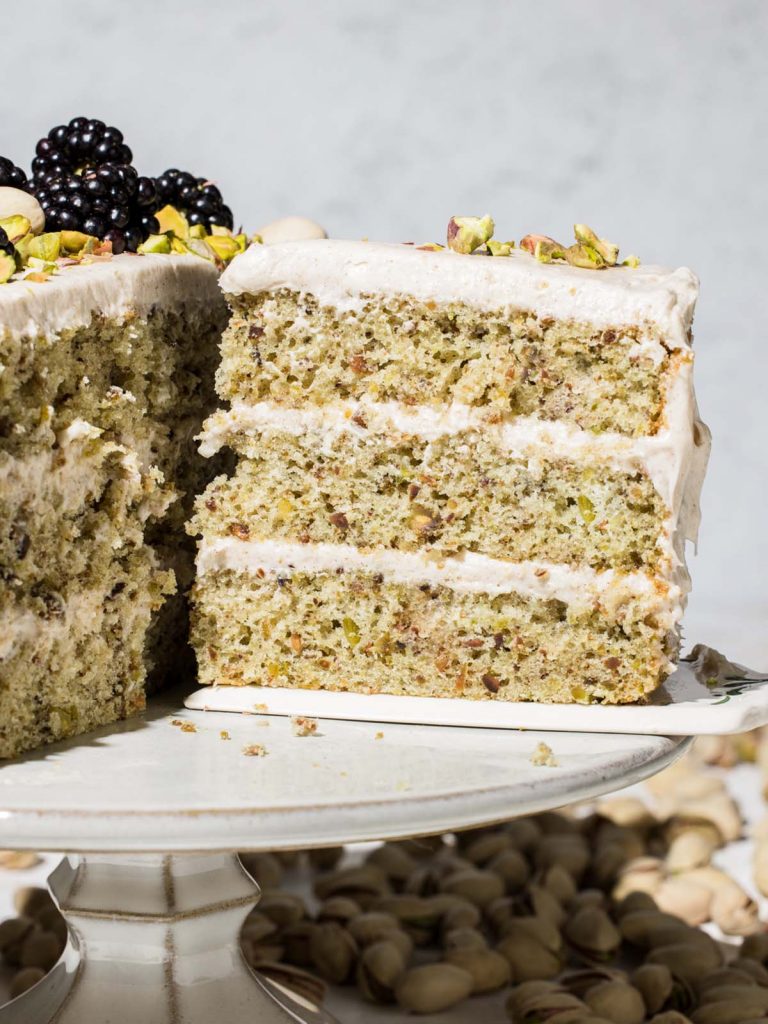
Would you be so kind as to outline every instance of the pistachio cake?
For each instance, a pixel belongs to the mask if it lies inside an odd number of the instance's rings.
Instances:
[[[226,315],[214,265],[191,255],[125,255],[62,268],[48,280],[16,279],[0,286],[0,675],[0,757],[123,717],[143,707],[147,677],[159,677],[184,644],[185,607],[180,593],[190,582],[192,559],[183,528],[191,496],[206,480],[192,440],[213,400],[212,383],[218,340]]]
[[[688,269],[612,265],[598,272],[552,259],[539,242],[522,251],[506,243],[502,256],[429,247],[323,240],[252,247],[232,262],[220,281],[232,310],[217,377],[218,393],[230,406],[208,418],[201,448],[209,456],[228,445],[239,457],[234,475],[216,477],[199,500],[191,529],[200,536],[192,636],[202,684],[258,684],[397,694],[569,702],[631,702],[652,691],[672,668],[688,581],[684,563],[685,539],[696,536],[700,484],[708,450],[708,434],[697,418],[692,382],[691,324],[698,282]]]

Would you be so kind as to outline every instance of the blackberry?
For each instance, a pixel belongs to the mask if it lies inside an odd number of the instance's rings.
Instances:
[[[206,179],[172,167],[154,179],[157,195],[158,208],[169,204],[184,213],[190,225],[202,224],[208,232],[213,224],[233,230],[234,220],[230,208],[224,204],[221,193],[217,186]]]
[[[36,184],[41,184],[66,172],[81,172],[107,164],[129,165],[132,161],[132,152],[124,142],[122,133],[117,128],[108,126],[100,120],[77,117],[70,121],[68,125],[61,125],[51,129],[47,136],[39,141],[36,148],[36,156],[32,164],[33,179]]]
[[[111,242],[114,253],[119,254],[126,249],[135,251],[151,232],[158,229],[153,213],[156,200],[152,179],[139,176],[135,169],[129,164],[107,163],[78,174],[65,172],[50,176],[35,188],[35,194],[44,211],[48,230],[77,230]]]
[[[10,241],[6,232],[0,227],[0,253],[3,253],[9,256],[15,256],[15,247]]]
[[[0,187],[11,187],[27,191],[29,190],[27,176],[23,169],[14,165],[10,159],[4,157],[0,157]]]

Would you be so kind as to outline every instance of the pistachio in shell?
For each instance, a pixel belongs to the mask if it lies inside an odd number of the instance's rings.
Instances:
[[[447,932],[443,937],[443,948],[448,951],[456,949],[484,949],[488,948],[488,943],[484,936],[478,929],[469,927],[462,927]]]
[[[503,827],[503,833],[511,838],[515,847],[524,853],[532,849],[542,834],[542,828],[536,819],[523,817],[507,822]]]
[[[456,903],[445,911],[440,920],[440,929],[443,934],[458,928],[475,928],[480,924],[482,917],[479,908],[465,900],[457,899]]]
[[[394,915],[381,911],[369,911],[361,914],[348,922],[347,929],[359,946],[363,947],[386,937],[389,932],[400,929],[400,923]]]
[[[768,963],[768,932],[759,932],[747,936],[743,940],[740,951],[740,956],[764,964]]]
[[[558,974],[562,966],[559,956],[535,938],[529,935],[514,934],[504,937],[497,946],[497,951],[507,959],[510,965],[512,981],[517,983],[535,980],[553,979]]]
[[[572,874],[559,864],[554,864],[545,869],[540,879],[541,886],[555,897],[560,904],[568,904],[577,894],[577,887]]]
[[[395,989],[406,968],[406,960],[397,945],[387,939],[383,939],[370,945],[362,952],[356,968],[356,978],[359,989],[366,999],[375,1003],[393,1003],[395,999]]]
[[[443,1011],[456,1005],[471,995],[474,983],[471,974],[462,968],[446,963],[436,963],[413,968],[405,973],[396,986],[395,994],[397,1002],[403,1009],[414,1013],[425,1014]]]
[[[496,951],[485,948],[469,948],[465,946],[448,950],[445,955],[445,961],[466,970],[473,978],[473,994],[480,994],[495,991],[507,985],[511,979],[511,967],[508,959]]]
[[[638,967],[631,976],[631,982],[635,989],[639,991],[643,999],[646,1009],[649,1014],[657,1013],[665,1007],[672,994],[675,982],[667,965],[646,963]]]
[[[269,852],[259,852],[253,853],[247,852],[239,854],[239,858],[244,868],[262,889],[273,889],[278,887],[282,879],[283,869],[280,860],[273,854]]]
[[[607,960],[613,957],[621,943],[621,933],[606,912],[602,908],[586,906],[580,909],[566,922],[564,929],[565,938],[576,952],[596,960]]]
[[[398,843],[385,843],[373,850],[366,859],[368,863],[373,865],[383,872],[388,879],[399,886],[404,884],[416,868],[416,860]]]
[[[44,230],[45,218],[41,205],[35,197],[26,191],[8,186],[2,186],[0,190],[0,223],[14,216],[20,216],[26,219],[29,225],[27,230],[35,234],[39,234]]]
[[[344,925],[348,922],[362,913],[362,909],[357,902],[348,897],[340,896],[330,898],[324,901],[318,909],[317,918],[318,922],[333,921]]]
[[[557,987],[538,991],[532,991],[521,996],[515,991],[508,1001],[507,1008],[513,1024],[538,1024],[545,1021],[556,1020],[565,1014],[574,1012],[582,1015],[579,1020],[588,1015],[589,1011],[583,1001]]]
[[[315,895],[320,899],[326,899],[332,896],[343,895],[348,896],[356,901],[365,909],[370,901],[387,893],[389,889],[387,878],[382,871],[372,864],[366,864],[359,867],[342,868],[317,877],[314,884]]]
[[[755,1006],[761,1004],[761,1014],[768,1014],[768,991],[756,985],[744,984],[722,984],[707,988],[700,995],[700,1005],[729,1001],[739,1004],[746,1001]]]
[[[498,852],[488,863],[487,868],[499,876],[503,880],[507,893],[516,893],[522,889],[530,877],[530,868],[524,855],[517,848],[509,847]]]
[[[309,948],[312,963],[322,978],[333,984],[341,985],[347,982],[352,974],[357,962],[358,948],[353,938],[342,926],[332,922],[316,925],[311,933]]]
[[[487,905],[504,894],[505,888],[504,882],[498,875],[491,871],[483,871],[471,868],[454,872],[442,881],[441,888],[443,892],[460,896],[481,908]]]
[[[559,954],[562,948],[562,937],[560,932],[553,923],[545,919],[532,916],[523,916],[510,919],[504,926],[503,935],[505,939],[513,938],[522,941],[533,939],[554,953]]]
[[[291,893],[279,891],[265,891],[257,907],[260,912],[271,920],[279,927],[285,927],[299,922],[307,917],[306,905],[301,897]]]
[[[655,911],[658,909],[654,899],[649,893],[642,891],[635,891],[629,893],[616,903],[614,907],[614,911],[616,918],[620,921],[629,914],[641,911]]]
[[[716,946],[708,951],[706,947],[690,944],[680,943],[667,946],[658,947],[650,951],[646,958],[646,962],[653,963],[660,963],[666,965],[674,976],[693,986],[703,972],[717,968],[722,965],[722,954]]]
[[[472,840],[463,850],[465,858],[473,864],[483,868],[499,854],[510,849],[513,845],[511,837],[502,832],[488,832]]]
[[[731,1000],[709,1003],[699,1007],[691,1013],[692,1024],[742,1024],[751,1018],[759,1018],[765,1015],[759,1000],[752,997],[745,996],[737,1001]],[[751,991],[760,991],[756,989]]]
[[[301,967],[310,967],[314,964],[311,948],[311,938],[319,925],[314,922],[303,920],[295,923],[281,929],[279,936],[284,950],[282,959],[293,965]]]
[[[630,985],[620,981],[606,981],[600,983],[589,990],[583,997],[584,1001],[595,1014],[618,1024],[642,1024],[646,1014],[645,1004],[639,991]]]

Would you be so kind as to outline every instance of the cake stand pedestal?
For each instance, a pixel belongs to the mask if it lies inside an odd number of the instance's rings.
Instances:
[[[674,761],[689,746],[687,738],[525,732],[333,721],[321,722],[317,735],[297,737],[286,719],[186,711],[181,701],[155,705],[146,716],[28,756],[0,767],[0,848],[59,850],[67,854],[48,881],[70,929],[70,942],[56,967],[28,992],[0,1008],[0,1024],[293,1024],[330,1024],[332,1017],[248,969],[237,938],[244,919],[260,892],[235,855],[236,850],[296,849],[375,839],[396,838],[478,826],[596,796],[642,780]],[[530,757],[542,738],[551,745],[559,767],[536,767]]]

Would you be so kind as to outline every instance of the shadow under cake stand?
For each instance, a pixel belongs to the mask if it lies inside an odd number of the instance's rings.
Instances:
[[[32,989],[0,1008],[0,1024],[173,1024],[330,1022],[333,1018],[250,971],[239,949],[239,932],[245,916],[258,901],[260,892],[233,851],[298,849],[376,839],[394,839],[479,826],[601,795],[649,777],[680,757],[691,741],[685,737],[537,732],[322,720],[317,735],[297,737],[286,718],[186,710],[181,700],[166,699],[145,716],[27,756],[0,768],[0,848],[59,850],[66,854],[49,879],[50,889],[68,923],[71,940],[56,967]],[[530,757],[541,739],[552,748],[558,767],[534,766]]]

